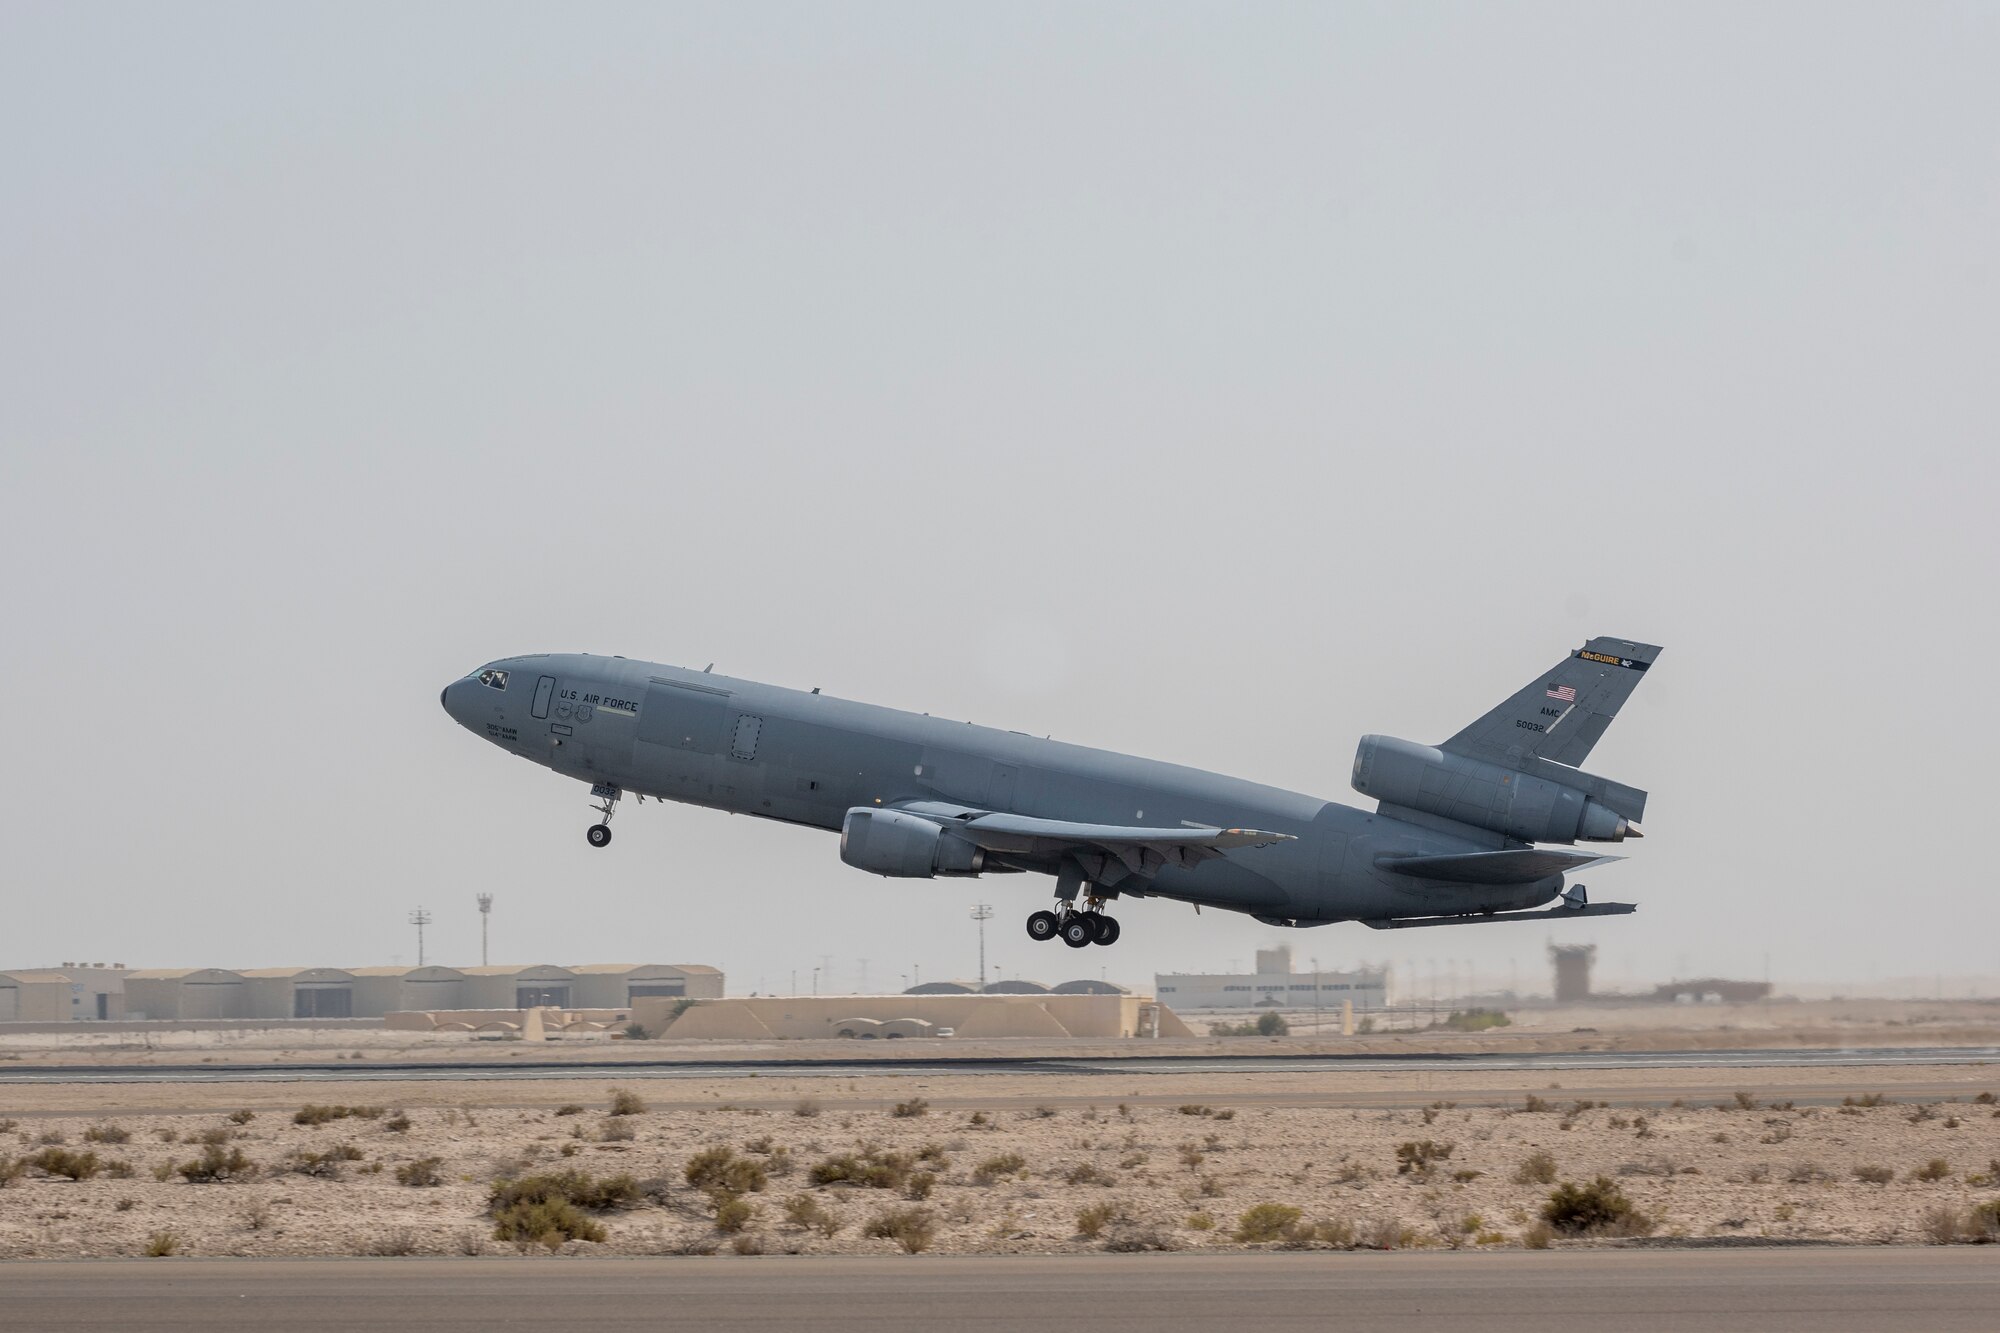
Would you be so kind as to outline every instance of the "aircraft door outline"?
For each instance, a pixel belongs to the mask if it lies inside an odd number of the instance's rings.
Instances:
[[[539,678],[531,709],[532,716],[536,719],[547,719],[556,678],[545,675]]]

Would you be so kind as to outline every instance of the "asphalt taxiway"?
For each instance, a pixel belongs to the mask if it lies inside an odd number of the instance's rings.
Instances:
[[[355,1260],[127,1260],[0,1264],[0,1325],[35,1333],[205,1333],[282,1328],[292,1333],[340,1333],[392,1327],[403,1333],[465,1333],[588,1326],[599,1333],[685,1327],[707,1330],[820,1329],[912,1333],[946,1327],[1053,1333],[1086,1327],[1106,1333],[1207,1333],[1218,1328],[1255,1328],[1261,1333],[1338,1329],[1409,1331],[1476,1328],[1482,1333],[1543,1333],[1550,1328],[1644,1328],[1665,1333],[1850,1333],[1895,1328],[1941,1333],[1991,1329],[2000,1301],[2000,1247],[1917,1249],[1844,1247],[1799,1249],[1078,1256],[1060,1257],[754,1257],[605,1260],[550,1258]]]

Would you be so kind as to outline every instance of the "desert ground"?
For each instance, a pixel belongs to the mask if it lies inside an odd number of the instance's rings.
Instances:
[[[187,1084],[41,1084],[0,1087],[0,1257],[23,1259],[163,1255],[882,1253],[1067,1253],[1102,1250],[1386,1247],[1518,1248],[1799,1242],[1916,1244],[1989,1238],[2000,1191],[2000,1067],[1976,1064],[1853,1067],[1593,1070],[1563,1087],[1545,1071],[1098,1074],[914,1074],[827,1078],[768,1076],[628,1082],[561,1080]],[[1595,1227],[1576,1206],[1545,1220],[1552,1193],[1603,1179]]]

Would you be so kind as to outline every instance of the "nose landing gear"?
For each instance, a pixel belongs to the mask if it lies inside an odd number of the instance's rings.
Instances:
[[[601,783],[592,786],[591,795],[600,800],[596,807],[602,814],[602,821],[589,827],[586,834],[587,840],[592,847],[601,848],[608,845],[612,837],[612,831],[609,826],[617,802],[622,794],[621,789],[614,785]]]

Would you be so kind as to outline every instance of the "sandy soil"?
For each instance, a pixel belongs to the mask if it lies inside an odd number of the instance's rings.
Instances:
[[[1770,1106],[1768,1091],[1744,1108],[1730,1095],[1676,1107],[1659,1104],[1689,1071],[1630,1070],[1591,1075],[1608,1107],[1574,1108],[1582,1090],[1540,1087],[1552,1110],[1526,1112],[1527,1086],[1497,1091],[1493,1075],[1429,1075],[1435,1107],[1412,1106],[1409,1075],[976,1076],[695,1080],[630,1085],[651,1104],[641,1115],[610,1117],[605,1083],[31,1086],[0,1089],[0,1167],[53,1146],[97,1153],[106,1170],[77,1182],[28,1168],[0,1191],[0,1257],[139,1255],[157,1233],[172,1232],[181,1253],[219,1255],[449,1254],[499,1251],[485,1207],[495,1177],[568,1168],[648,1182],[642,1204],[601,1214],[605,1243],[570,1242],[571,1253],[695,1253],[739,1243],[717,1229],[715,1201],[684,1179],[689,1158],[714,1146],[757,1159],[767,1175],[740,1243],[753,1250],[829,1253],[895,1252],[894,1242],[863,1235],[867,1223],[896,1208],[920,1208],[936,1230],[931,1249],[946,1253],[1087,1251],[1118,1240],[1191,1249],[1238,1246],[1232,1233],[1246,1208],[1275,1202],[1398,1244],[1521,1246],[1551,1186],[1515,1179],[1530,1153],[1548,1152],[1562,1181],[1609,1176],[1665,1237],[1920,1243],[1927,1212],[2000,1198],[2000,1107],[1973,1099],[2000,1086],[1991,1067],[1728,1071],[1747,1087],[1887,1092],[1894,1104]],[[932,1148],[930,1193],[809,1183],[815,1163],[868,1148],[911,1156]],[[174,1169],[200,1155],[205,1132],[258,1165],[253,1179],[189,1184]],[[384,1115],[300,1126],[291,1114],[305,1101],[387,1106]],[[787,1221],[786,1201],[807,1193],[840,1224],[831,1238]],[[342,1144],[359,1153],[331,1178],[300,1174],[290,1164]],[[1398,1172],[1397,1146],[1427,1140],[1451,1150],[1427,1172]],[[395,1168],[436,1157],[439,1186],[399,1185]],[[1115,1215],[1097,1238],[1079,1235],[1079,1211],[1100,1204]],[[1011,1153],[1023,1166],[979,1184],[979,1166]],[[1900,1087],[1957,1089],[1956,1100],[1915,1102]],[[893,1099],[926,1100],[923,1115],[894,1115]],[[1860,1166],[1889,1168],[1887,1184],[1856,1179]],[[1369,1098],[1393,1096],[1403,1107],[1365,1110]],[[1461,1091],[1501,1103],[1455,1105]],[[223,1111],[240,1106],[255,1114],[237,1125]],[[1949,1174],[1916,1178],[1935,1157]]]

